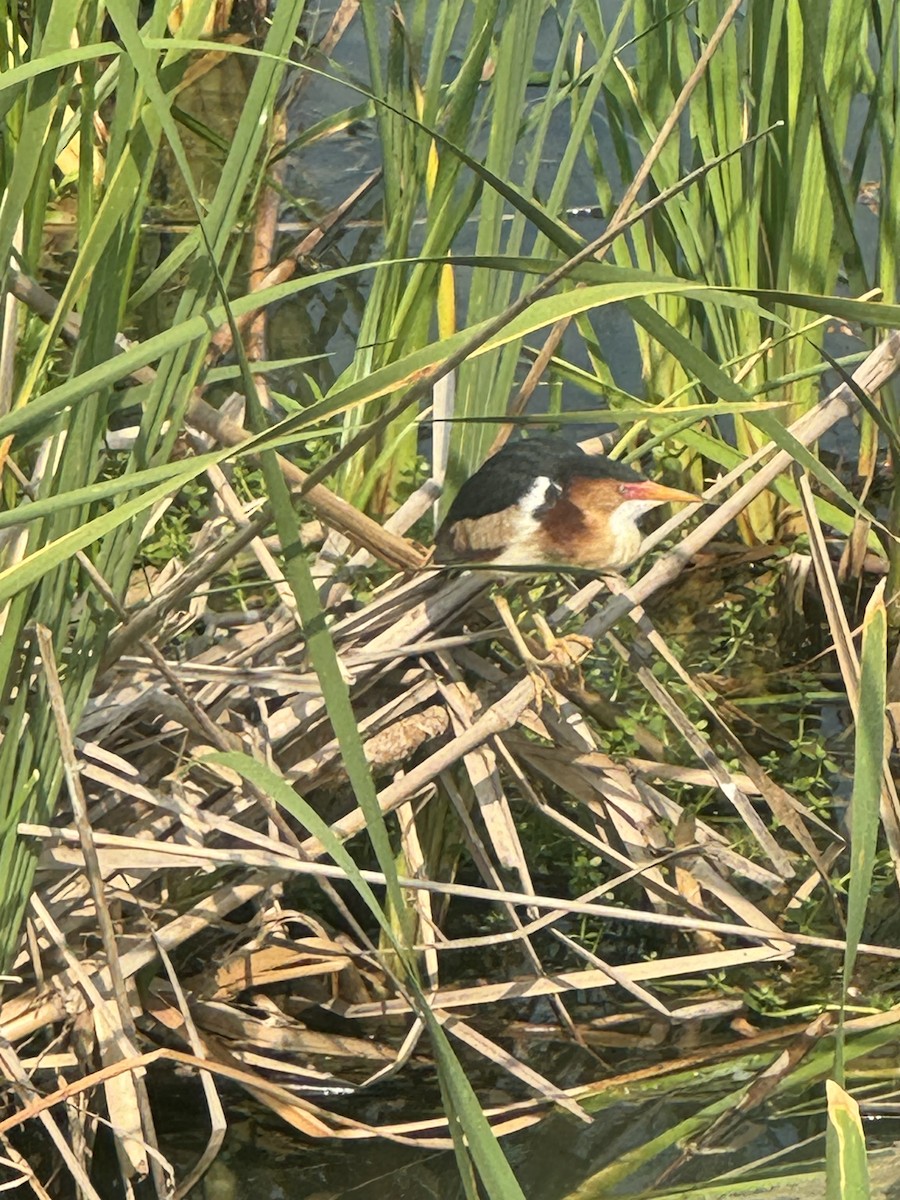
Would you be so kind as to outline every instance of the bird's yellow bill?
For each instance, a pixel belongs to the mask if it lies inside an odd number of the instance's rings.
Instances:
[[[703,502],[703,496],[663,485],[651,480],[643,480],[638,482],[625,484],[623,490],[627,498],[656,502],[654,503],[673,502],[694,503]]]

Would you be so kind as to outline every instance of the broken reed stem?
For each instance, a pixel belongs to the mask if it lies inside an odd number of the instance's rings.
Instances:
[[[485,713],[468,729],[378,794],[379,807],[385,815],[421,791],[443,771],[451,767],[466,754],[482,745],[489,737],[511,729],[528,706],[534,702],[534,687],[529,678],[524,678]],[[365,817],[359,807],[331,825],[332,833],[342,840],[351,837],[365,828]],[[302,849],[311,858],[320,857],[325,851],[318,839],[311,837],[304,842]]]

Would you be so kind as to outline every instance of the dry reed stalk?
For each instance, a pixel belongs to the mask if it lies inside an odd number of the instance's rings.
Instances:
[[[534,893],[534,888],[524,852],[496,768],[495,750],[505,758],[503,742],[499,738],[485,759],[477,754],[464,756],[477,805],[497,862],[518,874],[524,891]],[[449,795],[467,842],[470,853],[482,879],[495,888],[502,888],[500,876],[478,832],[468,804],[453,781],[445,776],[442,786]],[[476,700],[462,682],[452,660],[444,659],[443,664],[451,684],[442,686],[441,691],[451,711],[455,711],[457,733],[470,726],[478,708]],[[512,930],[511,940],[519,941],[533,970],[543,972],[542,961],[514,906],[508,904],[503,906]],[[561,1025],[576,1042],[580,1040],[574,1023],[561,1001],[555,997],[551,1000]]]
[[[190,1169],[186,1170],[182,1179],[173,1194],[173,1200],[181,1200],[202,1177],[218,1155],[224,1141],[227,1123],[223,1106],[216,1087],[213,1073],[201,1068],[199,1075],[209,1118],[209,1133],[203,1150]],[[183,1020],[187,1039],[193,1053],[199,1060],[205,1056],[202,1039],[191,1016],[189,1003],[168,955],[164,949],[160,948],[160,959],[176,999],[177,1006]]]
[[[45,627],[38,625],[36,630],[50,702],[56,725],[66,784],[79,837],[87,876],[111,982],[111,993],[93,1007],[93,1018],[102,1060],[106,1063],[133,1055],[136,1031],[119,959],[115,931],[106,901],[99,863],[55,659],[51,634]],[[107,1086],[106,1099],[110,1118],[121,1135],[116,1142],[126,1178],[145,1177],[152,1171],[158,1194],[162,1195],[166,1187],[161,1166],[157,1158],[158,1150],[152,1112],[144,1078],[124,1073]]]
[[[634,674],[713,777],[718,788],[727,800],[735,809],[747,829],[757,841],[772,867],[783,879],[790,879],[793,874],[790,858],[781,848],[757,813],[750,800],[736,784],[732,774],[712,748],[708,740],[694,725],[664,686],[654,676],[648,664],[651,660],[625,647],[611,632],[606,638],[621,659],[631,664]]]
[[[512,727],[525,708],[534,700],[533,684],[526,680],[514,686],[507,695],[478,718],[472,726],[378,794],[378,802],[383,814],[391,812],[405,801],[418,795],[441,774],[466,754],[478,748],[491,737]],[[359,808],[332,824],[332,832],[342,840],[352,836],[365,828],[365,818]],[[325,851],[314,836],[303,842],[303,850],[311,858],[320,857]]]
[[[443,989],[429,999],[434,1005],[442,1009],[464,1008],[586,990],[611,988],[618,985],[620,979],[635,983],[651,980],[673,979],[702,970],[720,970],[737,965],[780,960],[781,953],[770,948],[756,947],[746,949],[715,952],[707,955],[694,954],[670,958],[663,962],[655,961],[633,963],[616,969],[617,978],[612,978],[607,967],[557,972],[550,976],[525,977],[488,984]],[[360,1005],[333,1004],[331,1009],[345,1018],[358,1020],[404,1014],[410,1011],[409,1002],[401,998]]]
[[[448,1033],[540,1095],[548,1102],[558,1105],[586,1124],[592,1124],[593,1118],[563,1089],[558,1087],[464,1021],[439,1009],[435,1009],[435,1015]]]
[[[311,255],[327,233],[342,226],[352,211],[379,182],[382,174],[380,169],[371,174],[337,206],[323,216],[314,226],[274,267],[270,265],[280,206],[280,198],[273,188],[267,189],[274,202],[266,217],[265,229],[259,231],[254,243],[256,249],[249,275],[254,290],[258,291],[291,280],[303,258]],[[214,335],[210,348],[210,363],[216,363],[231,350],[233,343],[232,326],[225,324]],[[261,336],[258,330],[253,331],[265,309],[253,309],[236,319],[235,326],[240,335],[250,330],[255,340]],[[250,355],[251,359],[265,358],[258,345]]]
[[[555,751],[507,736],[505,740],[513,742],[515,753],[534,771],[556,784],[564,795],[570,795],[591,811],[598,795],[605,797],[614,782],[619,789],[611,794],[614,802],[621,798],[622,777],[619,773],[607,782],[606,776],[612,766],[606,756],[598,754],[580,754],[566,761]],[[626,872],[626,879],[634,872],[640,876],[639,882],[648,890],[648,899],[677,904],[677,894],[650,867],[666,865],[672,853],[683,852],[652,853],[640,864],[605,840],[590,833],[535,794],[535,802],[542,812],[610,864]],[[702,820],[695,820],[693,830],[695,841],[705,856],[732,875],[749,880],[773,893],[783,886],[782,877],[730,849],[724,836]],[[634,787],[628,784],[626,796],[675,828],[680,827],[686,816],[684,807],[634,779]]]
[[[685,1147],[678,1155],[655,1179],[654,1186],[660,1187],[698,1153],[714,1152],[714,1148],[725,1144],[748,1114],[757,1109],[771,1097],[785,1079],[820,1043],[820,1039],[830,1034],[837,1022],[836,1014],[824,1011],[814,1018],[768,1068],[758,1073],[735,1105],[715,1119],[690,1146]]]
[[[21,1120],[17,1117],[11,1126],[6,1122],[0,1122],[0,1134],[5,1134],[7,1128],[11,1128],[35,1114],[86,1200],[102,1200],[92,1184],[83,1164],[70,1146],[67,1139],[49,1111],[50,1105],[37,1107],[33,1098],[34,1087],[13,1047],[7,1043],[0,1045],[0,1066],[4,1078],[18,1095],[23,1105]]]
[[[626,907],[532,893],[400,877],[399,884],[402,889],[425,889],[447,897],[465,898],[489,903],[498,902],[563,913],[583,914],[626,923],[636,923],[684,931],[706,931],[778,944],[781,953],[789,946],[808,946],[842,952],[847,944],[841,939],[796,933],[776,927],[775,933],[769,919],[764,917],[759,925],[754,925],[659,912],[649,912]],[[175,946],[188,937],[214,924],[219,913],[226,913],[257,895],[250,885],[224,888],[198,902],[190,912],[176,918],[163,927],[158,936],[165,936],[167,946]],[[285,874],[330,879],[345,879],[344,869],[332,865],[293,857],[288,853],[265,855],[252,852],[241,856],[241,862],[259,863],[262,880],[270,885]],[[126,978],[154,959],[153,945],[146,944],[121,956],[123,974]],[[234,851],[199,847],[193,851],[195,866],[205,862],[234,863]],[[68,831],[23,824],[22,834],[37,836],[45,840],[69,840]],[[883,958],[900,958],[900,948],[866,943],[859,946],[859,953]],[[384,887],[385,877],[377,871],[360,870],[361,879]],[[178,856],[187,853],[175,846],[155,851]],[[114,842],[112,838],[96,834],[98,847]],[[132,840],[135,854],[139,856],[144,852],[141,842]],[[693,851],[695,846],[677,851],[679,855]]]
[[[807,820],[832,837],[836,836],[829,828],[775,782],[747,751],[707,694],[684,669],[676,656],[653,626],[643,609],[637,606],[630,615],[638,630],[638,641],[646,643],[648,653],[652,649],[667,663],[699,702],[726,739],[730,747],[740,760],[755,793],[763,797],[779,825],[785,826],[803,850],[820,870],[822,879],[827,880],[828,876],[817,847],[806,826]],[[734,772],[728,771],[729,778],[746,798],[747,792],[736,781]],[[790,877],[794,872],[788,862]],[[611,590],[616,590],[615,583]]]

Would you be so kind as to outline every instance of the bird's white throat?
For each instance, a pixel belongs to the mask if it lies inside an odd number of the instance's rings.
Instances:
[[[608,564],[613,570],[629,565],[637,556],[644,536],[637,525],[638,518],[661,502],[655,500],[629,499],[619,504],[610,514],[609,526],[614,552],[613,556],[615,560]]]

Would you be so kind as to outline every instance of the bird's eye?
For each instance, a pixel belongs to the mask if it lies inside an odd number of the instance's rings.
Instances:
[[[625,484],[621,483],[618,488],[619,494],[624,496],[627,492],[627,488]]]

